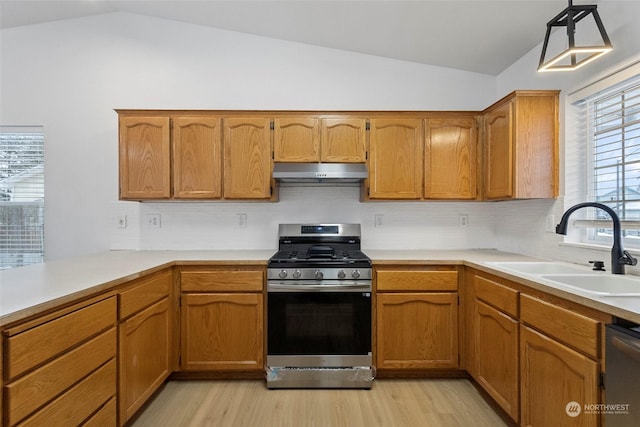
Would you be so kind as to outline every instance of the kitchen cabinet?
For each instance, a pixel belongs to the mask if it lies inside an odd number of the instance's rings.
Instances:
[[[271,184],[272,163],[271,148],[271,142],[270,119],[263,117],[248,117],[244,118],[223,118],[224,176],[224,197],[230,199],[268,199],[272,197]]]
[[[172,371],[171,358],[173,352],[171,302],[172,270],[169,269],[135,281],[122,290],[118,295],[119,303],[119,390],[120,426],[129,420],[166,379]]]
[[[494,400],[515,420],[519,421],[519,332],[518,309],[518,291],[504,286],[486,277],[474,274],[472,280],[475,298],[472,303],[473,307],[472,346],[474,367],[471,372],[475,379]]]
[[[119,124],[119,154],[120,198],[137,200],[152,199],[167,199],[171,197],[170,136],[170,117],[161,117],[147,116],[145,117],[120,117]]]
[[[423,119],[417,118],[371,118],[370,132],[368,195],[369,199],[420,199],[423,195]]]
[[[515,91],[484,111],[484,198],[489,199],[511,199],[556,198],[558,193],[558,91]]]
[[[597,426],[601,423],[597,411],[584,411],[577,417],[567,416],[566,408],[572,402],[576,402],[582,409],[585,405],[601,403],[600,386],[600,359],[602,355],[602,322],[537,298],[522,294],[520,299],[521,309],[520,343],[521,373],[521,424],[528,426],[566,425]]]
[[[222,151],[220,118],[215,116],[196,116],[192,117],[176,117],[172,119],[173,196],[177,199],[219,199],[222,195]]]
[[[427,117],[425,131],[425,156],[424,169],[425,183],[425,199],[475,199],[477,195],[477,125],[475,116],[453,115],[440,117]]]
[[[275,117],[274,122],[274,162],[317,162],[340,163],[364,163],[366,159],[366,119],[358,117],[333,117],[325,118],[321,116],[303,116],[299,117]]]
[[[347,163],[365,163],[366,157],[367,119],[359,117],[335,117],[321,119],[321,162]]]
[[[103,425],[115,425],[117,417],[113,404],[116,394],[116,351],[117,347],[116,320],[116,297],[110,295],[98,296],[8,328],[3,331],[4,364],[3,411],[3,425],[9,426],[78,425],[88,420],[97,412],[105,411],[109,416],[109,422]]]
[[[449,369],[458,367],[458,272],[454,269],[414,269],[410,267],[385,268],[376,269],[376,347],[375,362],[378,370],[393,369]]]
[[[302,117],[276,117],[274,120],[274,161],[279,162],[316,162],[320,160],[320,118],[304,116]]]
[[[264,349],[263,337],[264,311],[264,288],[265,270],[261,268],[230,268],[182,267],[180,271],[181,296],[181,322],[182,338],[181,369],[187,371],[263,371]]]
[[[135,111],[119,110],[120,141],[119,145],[120,161],[120,200],[196,199],[272,199],[271,172],[272,168],[270,119],[265,117],[223,117],[218,114],[176,111],[157,112],[149,111],[144,117]]]

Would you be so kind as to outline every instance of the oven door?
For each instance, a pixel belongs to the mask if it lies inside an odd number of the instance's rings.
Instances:
[[[268,313],[268,336],[267,347],[268,361],[283,360],[298,360],[297,364],[288,362],[287,366],[338,366],[347,365],[352,366],[354,361],[371,361],[371,285],[333,286],[319,285],[313,286],[295,285],[285,285],[281,283],[269,285],[267,309]]]

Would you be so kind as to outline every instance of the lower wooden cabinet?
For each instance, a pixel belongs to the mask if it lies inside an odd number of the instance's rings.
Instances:
[[[171,372],[172,336],[173,331],[170,298],[170,289],[172,281],[172,270],[170,269],[135,281],[119,294],[120,315],[119,334],[119,418],[121,426],[132,417],[167,378]]]
[[[180,269],[181,308],[181,370],[189,371],[263,371],[264,354],[264,284],[266,273],[265,267],[241,266],[185,266]]]
[[[116,397],[117,372],[116,357],[117,342],[116,325],[116,297],[109,296],[94,298],[9,328],[3,331],[4,366],[3,405],[2,425],[40,426],[79,425],[87,421]],[[104,426],[115,425],[117,417],[113,416]]]
[[[120,414],[121,424],[130,419],[170,374],[171,334],[169,298],[165,298],[145,309],[120,324]]]
[[[476,299],[474,318],[474,346],[476,367],[474,374],[478,382],[497,403],[516,421],[519,417],[519,389],[518,376],[519,322],[498,310]]]
[[[378,293],[377,298],[377,368],[382,369],[393,369],[458,368],[458,306],[457,293]]]
[[[213,293],[211,294],[186,294],[182,296],[181,312],[182,316],[182,343],[181,366],[183,370],[246,370],[263,369],[263,294],[251,293]]]
[[[599,363],[540,333],[526,326],[521,326],[521,375],[522,425],[535,427],[558,426],[576,426],[587,427],[599,425],[599,414],[581,411],[585,404],[599,404]]]

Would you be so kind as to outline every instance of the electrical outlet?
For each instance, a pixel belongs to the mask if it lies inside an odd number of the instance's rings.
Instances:
[[[460,214],[458,215],[459,223],[459,227],[464,227],[462,228],[468,227],[469,223],[469,215],[467,214]]]
[[[145,217],[145,222],[147,227],[150,228],[160,228],[161,226],[161,215],[159,214],[146,214]]]
[[[248,228],[247,227],[247,214],[245,213],[239,213],[241,214],[236,214],[238,219],[238,227],[242,229]]]
[[[118,215],[118,220],[117,224],[118,228],[119,228],[123,229],[127,227],[127,216],[125,215],[120,215],[119,217]]]
[[[378,228],[383,226],[384,215],[382,214],[375,214],[374,217],[374,227]]]

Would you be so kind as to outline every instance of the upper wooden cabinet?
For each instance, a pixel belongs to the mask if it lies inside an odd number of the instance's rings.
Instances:
[[[279,162],[317,162],[320,158],[320,119],[313,117],[303,116],[305,117],[283,117],[274,119],[274,161]]]
[[[245,199],[269,199],[271,195],[271,174],[272,170],[271,147],[270,119],[262,117],[254,118],[235,118],[223,119],[224,137],[223,141],[224,151],[224,198]]]
[[[274,122],[274,161],[279,162],[350,162],[357,163],[366,161],[366,119],[357,117],[327,118],[322,118],[314,116],[301,116],[299,117],[275,117]]]
[[[173,119],[172,135],[173,173],[173,194],[175,198],[200,198],[213,199],[222,197],[222,155],[220,117],[197,117],[177,117]]]
[[[370,133],[369,180],[369,199],[418,199],[422,198],[423,166],[423,141],[422,118],[375,118],[371,120]]]
[[[341,162],[362,163],[366,161],[366,138],[367,132],[366,128],[367,120],[363,118],[355,117],[351,118],[346,117],[342,118],[324,118],[321,122],[321,162]]]
[[[221,115],[195,112],[150,111],[148,116],[136,111],[118,111],[120,132],[120,199],[129,200],[186,199],[270,199],[272,194],[271,187],[271,131],[269,118],[233,117],[228,118]]]
[[[475,199],[477,195],[477,186],[476,182],[477,170],[477,126],[475,116],[452,116],[448,117],[427,118],[425,133],[425,199]]]
[[[166,117],[121,117],[119,123],[119,129],[120,149],[119,154],[120,176],[120,199],[166,199],[171,196],[170,183],[170,119]]]
[[[484,157],[484,195],[486,199],[508,199],[553,198],[558,196],[558,91],[516,91],[490,107],[484,113],[485,150]]]

